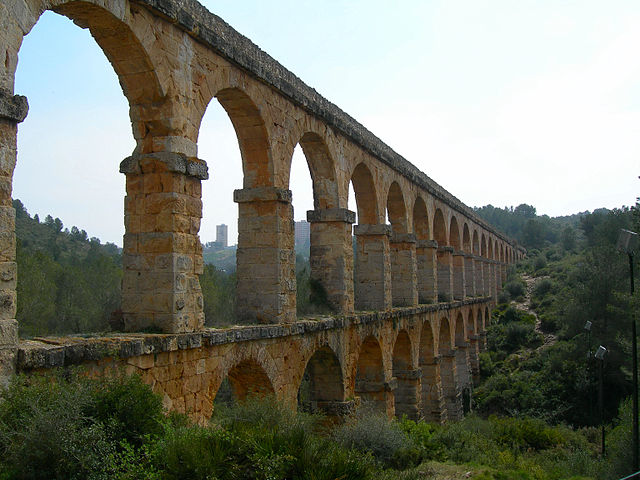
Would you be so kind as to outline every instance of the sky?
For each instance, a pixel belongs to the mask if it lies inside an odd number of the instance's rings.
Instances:
[[[535,206],[539,214],[557,216],[633,204],[640,192],[640,4],[635,0],[399,0],[395,2],[371,0],[271,0],[204,0],[204,5],[363,125],[467,205],[506,207],[525,203]],[[19,56],[15,93],[29,97],[30,113],[18,131],[18,162],[14,177],[14,198],[21,199],[31,214],[58,216],[69,229],[73,224],[102,240],[122,245],[124,176],[117,171],[120,161],[131,154],[134,147],[126,102],[111,66],[89,34],[65,18],[47,11],[24,40]],[[202,242],[215,241],[215,224],[227,223],[231,244],[237,237],[237,207],[232,200],[233,189],[243,186],[240,156],[233,128],[222,107],[214,99],[203,118],[198,144],[198,156],[208,162],[211,178],[203,183],[203,220],[200,233]],[[312,207],[310,176],[299,146],[294,155],[291,178],[295,220],[301,220]]]

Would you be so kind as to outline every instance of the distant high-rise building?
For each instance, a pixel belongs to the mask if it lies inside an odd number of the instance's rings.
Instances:
[[[227,247],[228,245],[228,227],[226,224],[216,225],[216,242],[219,246],[223,247]]]
[[[295,245],[300,246],[309,245],[310,239],[310,226],[309,222],[302,220],[304,221],[295,222]]]

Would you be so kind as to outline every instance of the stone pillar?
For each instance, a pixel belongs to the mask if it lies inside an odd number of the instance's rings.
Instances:
[[[428,304],[437,302],[437,295],[438,291],[437,284],[437,258],[436,254],[437,248],[437,242],[430,240],[418,240],[416,244],[417,277],[418,287],[418,300],[420,304]]]
[[[454,251],[452,255],[453,289],[453,298],[456,300],[463,300],[465,297],[465,284],[464,253],[461,251]]]
[[[420,417],[420,400],[422,369],[413,369],[395,372],[395,377],[397,380],[397,387],[394,392],[395,406],[395,413],[396,417],[400,418],[404,415],[413,420],[418,420]]]
[[[479,383],[480,379],[479,351],[479,335],[471,335],[469,343],[469,360],[471,372],[472,380],[473,384],[476,385]]]
[[[422,372],[421,391],[422,417],[427,421],[437,423],[443,423],[447,418],[447,409],[444,397],[440,368],[440,358],[436,356],[431,362],[422,364],[421,367]]]
[[[484,291],[484,296],[493,296],[492,290],[493,292],[493,284],[491,272],[491,261],[487,259],[483,259]]]
[[[126,174],[125,223],[125,233],[123,241],[123,260],[122,307],[125,330],[130,331],[148,330],[169,333],[195,332],[202,329],[204,325],[203,300],[198,277],[203,271],[202,247],[198,235],[202,213],[201,180],[208,178],[207,165],[200,160],[169,151],[130,156],[121,163],[120,172]]]
[[[474,256],[470,254],[465,253],[464,256],[465,283],[465,292],[467,297],[473,297],[476,295],[475,282],[476,277],[475,273],[475,269]]]
[[[390,242],[392,289],[392,300],[393,306],[405,307],[408,306],[416,306],[418,302],[417,277],[416,246],[415,234],[401,234],[393,233]]]
[[[456,421],[462,419],[462,414],[461,395],[458,382],[456,364],[455,351],[441,353],[441,366],[440,364],[443,393],[447,411],[447,420],[452,421]]]
[[[502,291],[502,285],[500,279],[500,268],[498,260],[492,260],[492,276],[494,283],[494,288],[493,295],[495,300],[497,300],[497,295]]]
[[[452,254],[454,250],[453,247],[445,246],[438,246],[437,251],[437,266],[438,278],[437,282],[438,288],[438,301],[443,302],[449,302],[452,300],[453,292],[452,263]]]
[[[392,417],[394,413],[394,397],[393,393],[397,388],[398,384],[397,380],[394,376],[389,382],[368,380],[366,379],[357,379],[355,385],[355,395],[360,398],[361,405],[366,404],[372,407],[374,411],[385,413],[388,417]]]
[[[507,279],[507,265],[508,264],[500,262],[501,276],[501,283],[504,285],[506,283]]]
[[[25,119],[28,112],[28,103],[26,97],[10,94],[0,90],[0,388],[6,387],[11,376],[15,373],[17,352],[19,340],[16,316],[17,298],[16,294],[17,282],[16,247],[15,226],[15,211],[12,205],[12,178],[17,156],[17,126]]]
[[[237,267],[236,315],[239,322],[244,324],[267,323],[288,323],[296,321],[296,288],[293,209],[291,202],[291,191],[272,187],[259,187],[234,190],[234,201],[239,204]]]
[[[355,221],[355,213],[346,209],[331,209],[307,211],[307,219],[310,224],[310,255],[311,279],[316,281],[324,288],[328,301],[335,312],[341,314],[353,313],[354,309],[353,264],[352,225]]]
[[[484,296],[484,285],[483,266],[483,262],[482,257],[474,256],[474,261],[473,259],[474,264],[475,278],[475,296]]]
[[[487,335],[486,331],[482,331],[478,336],[479,337],[478,346],[480,352],[485,351],[487,347]],[[486,322],[488,323],[489,320],[487,318]]]
[[[382,224],[374,225],[355,225],[354,233],[356,237],[357,248],[355,278],[355,310],[388,310],[392,305],[392,296],[389,238],[391,234],[391,226]]]
[[[457,378],[457,390],[460,394],[460,399],[462,407],[463,413],[467,413],[471,410],[472,382],[469,350],[470,345],[466,342],[465,344],[456,345],[455,355]]]

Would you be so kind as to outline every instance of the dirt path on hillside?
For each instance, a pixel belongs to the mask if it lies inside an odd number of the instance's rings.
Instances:
[[[537,282],[550,277],[546,276],[538,277],[533,277],[523,274],[522,279],[526,285],[526,293],[523,302],[514,302],[515,307],[528,313],[534,316],[536,320],[535,326],[535,330],[543,336],[544,340],[543,344],[538,349],[544,348],[555,343],[557,341],[557,337],[552,334],[543,332],[541,328],[541,322],[536,312],[531,307],[531,299],[533,291]]]

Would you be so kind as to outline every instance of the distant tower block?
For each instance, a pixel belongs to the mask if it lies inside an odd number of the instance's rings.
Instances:
[[[216,243],[222,247],[227,247],[228,245],[228,227],[226,224],[216,225]]]
[[[306,221],[295,221],[295,246],[301,246],[308,245],[310,241],[310,224]]]

